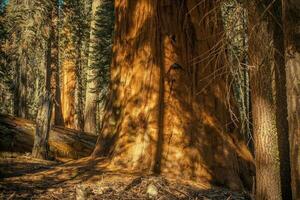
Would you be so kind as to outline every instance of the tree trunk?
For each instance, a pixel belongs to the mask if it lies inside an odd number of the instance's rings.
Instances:
[[[290,180],[289,157],[288,126],[286,118],[287,115],[286,104],[285,72],[284,47],[281,13],[281,5],[279,1],[269,4],[263,1],[254,1],[250,3],[249,12],[249,28],[250,32],[249,45],[250,79],[252,106],[253,128],[256,166],[256,199],[268,200],[287,199],[291,199]],[[272,72],[275,71],[275,78]]]
[[[93,52],[94,50],[95,44],[96,32],[95,34],[96,21],[95,17],[97,9],[100,5],[101,4],[101,0],[93,0],[92,5],[91,23],[90,26],[90,43],[89,48],[88,63],[87,76],[86,97],[85,107],[84,114],[84,130],[85,132],[89,132],[95,134],[97,127],[96,129],[97,124],[96,119],[97,102],[98,92],[95,91],[97,85],[96,82],[96,74],[93,64],[94,66],[94,56],[95,56]]]
[[[59,65],[57,65],[57,67],[54,73],[55,79],[55,98],[54,115],[54,124],[57,125],[64,126],[64,123],[62,111],[61,93],[60,79],[59,73],[60,75]]]
[[[18,89],[19,97],[20,98],[18,102],[19,103],[18,107],[18,111],[17,115],[18,117],[27,118],[27,87],[26,89],[27,83],[27,57],[24,51],[26,50],[21,50],[20,58],[19,61],[18,60],[20,66],[19,67],[19,85]]]
[[[64,45],[62,67],[61,65],[62,71],[62,95],[61,99],[62,103],[62,110],[64,122],[65,127],[74,129],[75,101],[75,91],[76,83],[75,60],[72,54],[74,51],[74,46],[71,40],[72,40],[72,36],[70,32],[70,27],[66,27],[69,25],[65,25],[64,29],[62,34],[65,34],[61,37],[66,37],[63,39],[67,40],[66,44]],[[69,22],[64,22],[67,23]]]
[[[280,165],[280,170],[282,199],[287,200],[292,200],[291,179],[290,151],[289,136],[288,114],[287,107],[286,69],[285,64],[285,51],[284,32],[283,28],[282,1],[280,0],[276,0],[273,5],[274,19],[275,17],[273,38],[275,51],[274,52],[275,81],[276,95],[276,124],[278,135],[278,145]]]
[[[82,42],[80,36],[75,36],[78,37],[76,43],[76,57],[75,66],[76,64],[75,72],[76,76],[75,97],[75,114],[74,118],[75,118],[74,122],[74,126],[76,130],[84,131],[83,109],[83,88],[82,90],[83,83],[82,78],[83,80],[82,72],[83,74],[82,65],[82,56],[81,58]]]
[[[52,61],[51,57],[52,43],[54,32],[55,31],[52,26],[50,32],[50,35],[48,41],[45,58],[45,63],[44,67],[45,75],[45,90],[40,103],[40,107],[38,111],[36,122],[36,129],[34,141],[34,144],[32,152],[32,156],[36,158],[43,159],[48,159],[49,144],[48,143],[49,136],[50,126],[52,111],[51,87],[51,66],[51,61]]]
[[[238,112],[237,120],[241,122],[241,129],[240,131],[244,136],[247,141],[249,147],[253,152],[253,140],[250,125],[250,101],[249,78],[249,70],[246,66],[247,62],[247,37],[245,37],[247,33],[247,26],[248,21],[247,17],[248,13],[247,8],[241,2],[228,0],[223,2],[222,9],[222,17],[224,21],[224,26],[226,37],[226,41],[228,52],[228,61],[223,61],[231,66],[230,70],[233,77],[232,89],[233,89],[234,96],[237,102]]]
[[[231,95],[226,92],[227,81],[226,71],[219,62],[223,56],[220,45],[222,26],[216,1],[203,1],[200,5],[198,0],[179,1],[167,0],[143,0],[137,1],[115,0],[116,24],[114,46],[114,54],[111,75],[111,100],[108,104],[103,126],[93,156],[109,153],[112,157],[111,165],[124,169],[161,173],[171,177],[188,179],[196,181],[207,181],[212,184],[217,184],[229,187],[233,189],[249,188],[252,160],[251,154],[243,141],[236,131],[234,125],[229,123],[231,120],[226,98]]]
[[[300,134],[300,71],[300,8],[300,2],[296,0],[289,0],[284,3],[284,11],[285,15],[284,18],[286,33],[286,54],[285,52],[287,62],[286,66],[287,84],[288,108],[288,114],[290,142],[291,156],[291,168],[292,182],[293,200],[300,199]]]
[[[55,34],[53,38],[52,57],[52,61],[54,65],[53,74],[52,76],[55,88],[53,88],[54,92],[55,99],[54,106],[54,124],[64,126],[64,123],[62,109],[61,95],[60,76],[60,71],[59,56],[60,52],[59,47],[59,36],[60,28],[59,26],[61,18],[60,17],[59,8],[58,5],[55,11],[55,17],[56,21],[54,29],[55,30]]]
[[[19,107],[20,95],[19,91],[20,83],[19,74],[20,66],[17,60],[13,60],[12,62],[11,60],[11,65],[13,66],[15,78],[14,83],[14,94],[13,98],[14,102],[14,116],[19,116]]]
[[[45,94],[44,98],[41,101],[41,103],[40,107],[38,111],[36,123],[36,131],[34,140],[34,144],[32,152],[32,156],[35,158],[44,159],[49,159],[48,152],[49,154],[49,147],[48,142],[50,127],[51,112],[52,104],[50,94]]]

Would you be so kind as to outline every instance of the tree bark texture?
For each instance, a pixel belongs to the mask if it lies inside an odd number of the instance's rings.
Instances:
[[[64,49],[62,53],[63,54],[61,70],[62,70],[62,91],[61,95],[62,109],[64,124],[67,128],[71,128],[74,129],[75,127],[75,110],[76,112],[75,105],[75,99],[76,77],[76,67],[75,60],[73,54],[75,50],[75,46],[72,42],[72,35],[70,27],[66,24],[62,32],[64,35],[66,42],[64,45]],[[67,23],[69,22],[65,22],[63,23]]]
[[[251,187],[250,178],[251,174],[252,158],[250,153],[234,125],[230,124],[231,120],[227,99],[232,99],[225,90],[228,82],[226,71],[221,62],[223,56],[222,51],[222,23],[220,19],[219,5],[214,1],[203,1],[189,0],[185,1],[157,0],[143,0],[137,1],[115,0],[116,22],[114,45],[114,54],[111,72],[111,98],[108,104],[103,126],[93,156],[108,154],[112,157],[111,165],[125,169],[161,173],[171,177],[188,179],[196,181],[205,180],[212,184],[217,184],[236,189],[247,188]]]
[[[58,6],[55,10],[55,12],[54,17],[56,21],[53,24],[55,33],[54,31],[52,42],[52,63],[53,67],[52,76],[53,85],[52,92],[55,100],[54,101],[54,124],[63,126],[64,124],[62,109],[61,92],[61,86],[60,75],[61,71],[59,61],[59,56],[60,52],[59,47],[59,36],[60,32],[59,27],[60,16],[59,11],[60,13]]]
[[[95,78],[96,74],[95,69],[93,69],[94,60],[93,55],[95,39],[96,39],[95,31],[96,25],[96,21],[95,17],[97,9],[100,5],[101,4],[101,0],[93,0],[92,5],[91,23],[90,26],[90,43],[89,48],[88,63],[87,76],[86,97],[84,113],[84,130],[85,132],[89,132],[95,134],[97,129],[96,127],[97,125],[96,118],[97,102],[98,92],[95,91],[97,85],[96,82]]]
[[[36,121],[36,129],[32,154],[33,157],[46,160],[49,159],[48,152],[49,154],[49,145],[48,141],[49,137],[50,125],[52,114],[52,103],[51,87],[52,69],[55,65],[52,62],[52,49],[53,45],[52,41],[55,34],[55,29],[51,24],[50,29],[49,38],[48,37],[45,56],[44,70],[45,74],[45,88],[42,95],[40,105],[37,116]],[[51,22],[52,24],[52,11],[50,17]]]
[[[252,108],[254,143],[256,166],[256,199],[268,200],[287,199],[291,198],[290,183],[289,156],[288,127],[286,119],[287,113],[286,108],[285,70],[284,63],[284,45],[283,38],[281,12],[280,13],[281,6],[279,1],[274,2],[260,1],[252,1],[249,5],[249,50],[250,72],[250,80]]]
[[[278,0],[274,2],[272,9],[273,15],[275,17],[273,38],[274,42],[274,49],[275,47],[274,55],[275,87],[276,98],[275,96],[276,104],[276,126],[278,134],[278,144],[280,164],[281,189],[282,195],[282,199],[287,200],[292,200],[291,179],[290,151],[289,136],[289,132],[287,102],[287,89],[286,84],[287,82],[286,77],[285,54],[284,29],[283,22],[283,6],[281,0]]]
[[[284,18],[286,33],[286,65],[287,87],[288,109],[289,134],[290,138],[291,169],[293,198],[295,200],[300,198],[300,132],[300,2],[296,0],[289,0],[284,3]]]

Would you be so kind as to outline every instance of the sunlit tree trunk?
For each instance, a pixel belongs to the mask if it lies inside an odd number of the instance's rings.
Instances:
[[[97,102],[98,93],[96,90],[96,73],[93,64],[94,56],[93,52],[95,44],[94,44],[96,36],[95,35],[96,21],[95,17],[98,6],[100,6],[101,2],[101,0],[93,0],[92,5],[91,23],[90,28],[90,41],[89,50],[88,63],[87,76],[86,97],[84,113],[84,131],[87,132],[96,134],[96,123],[97,125],[96,118]]]
[[[75,98],[76,76],[76,68],[74,56],[72,55],[74,51],[74,46],[71,40],[71,35],[70,28],[66,26],[62,32],[64,39],[68,41],[63,45],[64,49],[63,50],[63,55],[61,68],[62,72],[61,76],[62,78],[62,91],[61,96],[62,106],[62,110],[64,122],[64,125],[69,128],[75,128],[74,126],[75,106]],[[69,22],[65,22],[63,23],[67,23]]]
[[[282,26],[281,5],[280,1],[271,2],[263,1],[252,1],[249,5],[250,20],[249,28],[250,34],[249,44],[250,78],[252,106],[253,128],[256,165],[256,199],[291,199],[290,180],[290,170],[288,130],[287,116],[286,87],[284,49],[284,36]]]
[[[83,130],[83,69],[82,69],[84,57],[82,52],[84,38],[85,34],[85,25],[82,18],[84,17],[84,9],[83,1],[79,1],[65,0],[64,3],[63,8],[65,15],[64,14],[63,29],[61,35],[61,39],[64,49],[63,48],[62,69],[62,103],[64,123],[66,127],[78,130]]]
[[[288,109],[288,116],[290,137],[291,157],[291,168],[292,180],[293,200],[300,199],[300,2],[296,0],[289,0],[284,2],[284,25],[286,32],[286,53],[285,53],[287,61],[286,67],[287,83]]]
[[[229,123],[231,120],[226,99],[230,94],[226,92],[226,69],[221,67],[222,53],[219,42],[222,30],[222,23],[219,17],[216,1],[205,1],[201,4],[195,0],[184,1],[162,0],[142,0],[138,1],[122,0],[115,0],[116,22],[113,63],[111,73],[111,98],[108,104],[103,126],[93,156],[103,155],[108,152],[112,157],[111,166],[124,169],[161,173],[171,177],[182,178],[198,181],[207,181],[212,184],[217,184],[229,187],[233,189],[240,189],[244,186],[249,187],[250,170],[249,166],[252,162],[251,155],[241,137],[236,133],[234,125]]]

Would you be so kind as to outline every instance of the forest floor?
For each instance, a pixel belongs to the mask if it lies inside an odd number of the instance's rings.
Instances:
[[[181,180],[173,180],[158,176],[107,170],[105,166],[107,162],[101,158],[92,160],[89,158],[85,158],[75,161],[44,161],[31,158],[29,154],[5,153],[7,154],[0,154],[0,199],[6,200],[19,199],[60,199],[75,199],[79,200],[92,199],[98,200],[105,199],[115,200],[120,199],[132,200],[139,199],[156,199],[165,200],[174,199],[221,200],[237,200],[250,199],[249,194],[235,192],[222,188],[210,188],[207,183],[197,184]]]

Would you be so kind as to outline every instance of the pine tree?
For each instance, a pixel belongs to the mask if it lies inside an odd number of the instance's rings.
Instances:
[[[283,31],[281,11],[282,7],[280,1],[271,2],[267,1],[253,1],[249,4],[250,20],[250,25],[249,56],[251,69],[250,76],[253,124],[254,144],[255,148],[256,168],[256,199],[291,199],[290,178],[289,143],[288,134],[288,127],[287,118],[285,64],[284,53]]]
[[[58,61],[57,50],[58,45],[54,43],[59,42],[55,39],[56,37],[56,33],[58,10],[58,4],[57,0],[49,1],[45,2],[41,0],[36,0],[35,6],[39,6],[42,11],[41,15],[43,23],[41,25],[47,29],[44,42],[45,46],[44,53],[44,64],[43,62],[42,67],[44,74],[44,78],[45,82],[41,97],[40,98],[39,107],[36,119],[36,129],[33,149],[32,152],[33,157],[43,159],[49,159],[49,146],[48,141],[50,129],[50,124],[52,115],[53,97],[54,99],[53,85],[52,80],[55,79],[52,72],[57,68]]]
[[[8,52],[7,53],[8,47],[8,33],[5,26],[6,9],[5,8],[4,2],[0,2],[0,55],[0,111],[1,113],[12,114],[13,105],[12,104],[12,80],[13,70],[10,64],[8,63],[10,62]]]
[[[16,116],[31,119],[35,119],[38,106],[38,100],[40,93],[39,89],[42,85],[42,78],[40,64],[44,55],[43,49],[43,45],[41,45],[41,41],[43,41],[43,21],[40,21],[37,25],[37,21],[41,19],[40,11],[34,9],[33,5],[41,3],[26,1],[19,2],[19,1],[12,0],[8,2],[7,8],[6,21],[5,23],[9,31],[9,43],[6,51],[9,55],[9,64],[14,72],[13,77],[13,81],[12,88],[14,96],[14,112]]]
[[[70,1],[65,1],[62,8],[63,12],[63,24],[60,43],[62,47],[60,47],[62,55],[61,60],[62,58],[62,103],[64,123],[66,127],[73,128],[79,130],[83,130],[83,107],[84,101],[84,58],[81,56],[84,56],[83,49],[88,27],[86,19],[87,17],[84,8],[85,4],[83,0],[78,0],[74,1],[68,0]]]
[[[85,111],[85,129],[84,127],[85,132],[96,133],[97,125],[97,115],[96,117],[97,104],[101,104],[104,100],[108,90],[108,85],[110,76],[109,72],[110,68],[112,53],[112,43],[114,23],[114,6],[112,1],[106,0],[94,0],[92,6],[92,17],[90,29],[90,44],[88,65],[87,78],[86,98]]]

